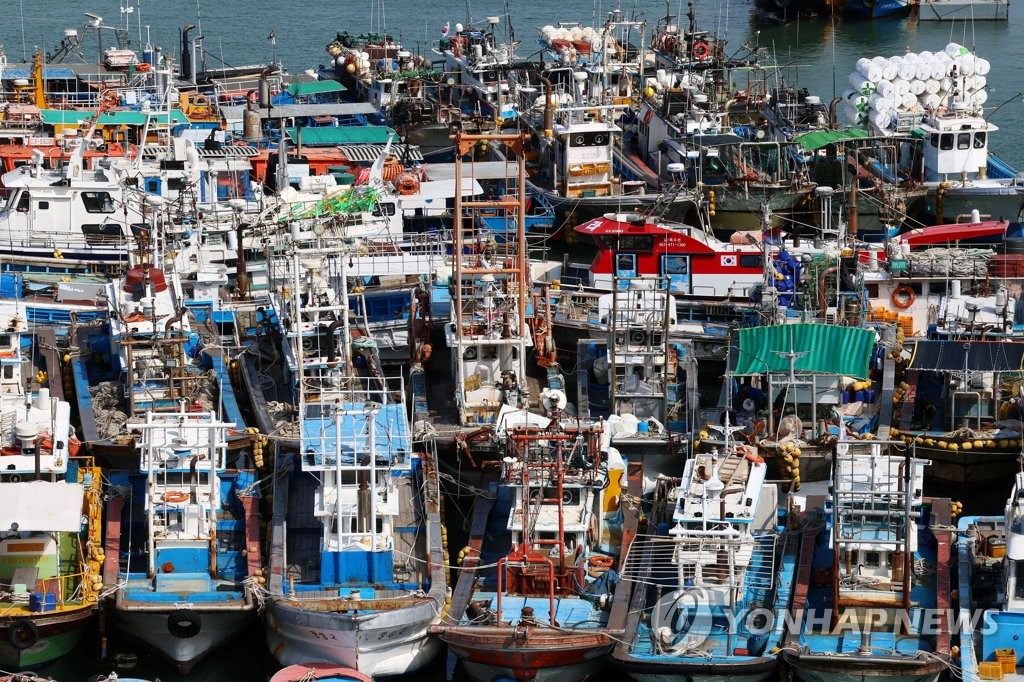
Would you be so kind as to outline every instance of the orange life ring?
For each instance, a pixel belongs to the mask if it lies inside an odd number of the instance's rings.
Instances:
[[[71,437],[69,440],[69,447],[68,447],[70,456],[74,457],[77,456],[80,451],[81,447],[81,441],[75,437]]]
[[[17,447],[13,446],[4,446],[0,451],[0,456],[16,456],[21,454],[21,450]]]
[[[166,502],[176,503],[185,501],[189,499],[189,495],[187,493],[180,491],[167,491],[162,496],[162,500]]]
[[[756,454],[748,452],[745,456],[747,460],[753,463],[764,463],[764,458]]]
[[[704,59],[710,54],[708,43],[700,41],[693,45],[692,52],[695,59]]]
[[[36,438],[35,443],[38,450],[52,450],[53,444],[51,438],[47,435],[41,435]]]
[[[614,563],[614,558],[608,556],[594,555],[589,558],[589,565],[593,567],[610,568]]]
[[[400,195],[409,195],[414,194],[419,190],[420,182],[418,178],[412,173],[402,173],[395,181],[396,187]]]
[[[118,106],[120,102],[120,99],[116,92],[111,91],[107,91],[103,96],[103,105],[107,107],[111,107]]]
[[[891,294],[890,301],[895,308],[902,310],[909,308],[916,301],[916,296],[912,288],[908,285],[904,284],[896,288]]]

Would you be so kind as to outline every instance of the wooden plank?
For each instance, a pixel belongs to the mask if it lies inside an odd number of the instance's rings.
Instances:
[[[459,578],[452,595],[451,606],[445,616],[446,621],[453,624],[458,622],[468,606],[472,598],[476,581],[476,567],[479,563],[481,546],[486,532],[489,515],[497,500],[496,496],[488,496],[477,496],[474,506],[473,520],[468,541],[468,546],[471,551],[466,553]],[[489,491],[491,482],[496,480],[497,472],[492,472],[484,476],[480,486]]]
[[[107,512],[104,548],[103,580],[105,586],[112,586],[117,584],[119,568],[121,521],[121,517],[125,499],[120,497],[112,497],[107,504]]]
[[[633,588],[642,596],[645,586],[641,583],[633,583],[620,580],[615,592],[617,598],[613,600],[608,622],[608,629],[614,631],[635,632],[636,618],[632,617],[640,611],[632,607]],[[642,508],[638,505],[628,507],[624,515],[622,546],[620,552],[619,571],[623,571],[625,559],[637,534]],[[643,471],[641,462],[629,462],[627,472],[627,491],[632,499],[639,500],[643,493]],[[628,654],[629,645],[621,640],[616,646],[624,656]]]
[[[258,574],[262,566],[260,546],[259,528],[258,497],[243,497],[241,500],[245,515],[245,535],[247,570],[247,576],[254,576]]]

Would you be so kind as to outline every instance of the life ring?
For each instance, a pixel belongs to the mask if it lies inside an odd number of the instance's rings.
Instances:
[[[8,638],[12,647],[18,650],[24,650],[30,648],[36,644],[38,640],[38,629],[35,623],[26,618],[20,618],[12,623],[8,629]]]
[[[210,102],[208,97],[204,95],[198,95],[194,97],[192,104],[197,108],[204,107],[209,107]]]
[[[189,499],[189,495],[187,493],[180,491],[167,491],[162,496],[162,501],[174,503],[183,502]]]
[[[190,609],[178,609],[169,614],[167,622],[167,628],[170,634],[175,637],[181,639],[187,639],[193,637],[199,633],[201,629],[201,619],[199,614]]]
[[[588,562],[591,567],[606,568],[611,568],[614,563],[614,558],[612,557],[600,555],[594,555],[589,558]]]
[[[147,62],[140,62],[136,64],[136,70],[140,72],[147,72],[151,70],[151,65]]]
[[[896,288],[892,293],[890,299],[893,306],[901,310],[907,309],[916,301],[916,296],[912,288],[908,285],[903,284]]]
[[[103,105],[107,107],[111,107],[118,106],[120,102],[120,97],[115,93],[117,92],[109,91],[103,95]]]
[[[708,45],[706,42],[700,41],[693,45],[692,54],[695,58],[701,60],[706,58],[710,53]]]
[[[753,463],[764,463],[764,458],[754,453],[748,452],[745,456],[746,460]]]
[[[419,190],[420,182],[418,178],[412,173],[403,173],[397,177],[395,182],[397,190],[401,195],[410,195],[414,194]]]
[[[13,446],[4,446],[0,451],[0,456],[16,456],[21,454],[20,448]]]

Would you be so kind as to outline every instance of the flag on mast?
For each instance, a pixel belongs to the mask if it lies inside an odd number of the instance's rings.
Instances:
[[[276,46],[276,31],[272,30],[268,35],[267,37],[270,41],[272,45],[272,46]]]
[[[441,37],[445,37],[449,35],[450,29],[450,21],[448,21],[443,27],[441,31]]]

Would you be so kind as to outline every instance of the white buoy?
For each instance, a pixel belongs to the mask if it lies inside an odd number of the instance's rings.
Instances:
[[[976,75],[982,76],[986,76],[989,72],[991,68],[991,64],[988,60],[981,58],[975,58],[974,65],[975,63],[975,71]]]
[[[909,92],[915,96],[915,97],[924,93],[926,89],[926,83],[931,82],[930,79],[926,81],[916,79],[909,83]]]
[[[850,75],[850,83],[854,89],[864,95],[870,95],[876,90],[875,81],[869,79],[859,72]]]

